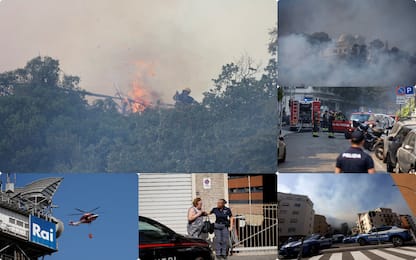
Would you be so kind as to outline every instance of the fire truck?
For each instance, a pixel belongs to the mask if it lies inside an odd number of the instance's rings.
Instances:
[[[316,123],[320,124],[321,110],[321,102],[318,100],[313,100],[313,98],[309,98],[305,97],[303,101],[291,99],[289,100],[290,112],[290,131],[301,131],[304,129],[313,129],[314,120],[320,120]]]

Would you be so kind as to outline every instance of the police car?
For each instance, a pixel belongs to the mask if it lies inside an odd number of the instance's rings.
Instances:
[[[332,247],[332,239],[323,237],[319,234],[313,234],[303,240],[305,241],[300,240],[292,242],[289,242],[282,246],[279,251],[279,255],[283,257],[293,257],[298,255],[302,249],[302,256],[313,255],[318,254],[321,249],[328,248]]]
[[[139,259],[144,260],[178,260],[182,259],[197,260],[214,260],[215,257],[208,242],[202,239],[191,238],[178,234],[164,225],[147,217],[139,216]]]
[[[356,240],[361,246],[369,244],[373,244],[391,242],[395,246],[402,246],[405,241],[411,241],[412,237],[409,230],[401,228],[394,226],[383,226],[385,227],[374,228],[370,230],[367,234],[361,234],[357,235]]]

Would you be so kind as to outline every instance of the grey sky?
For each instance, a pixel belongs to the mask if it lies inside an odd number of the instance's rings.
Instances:
[[[412,53],[416,52],[416,14],[416,2],[412,0],[307,0],[279,0],[279,35],[294,33],[299,33],[327,32],[332,38],[337,37],[342,33],[359,34],[365,37],[368,42],[379,37],[382,41],[388,40],[390,48],[394,46]]]
[[[64,73],[81,76],[81,87],[98,93],[115,94],[114,84],[118,84],[124,92],[128,92],[130,83],[134,80],[136,74],[153,70],[154,76],[142,76],[143,82],[154,91],[159,92],[165,100],[170,102],[175,91],[186,86],[191,88],[196,99],[202,99],[202,92],[208,90],[211,85],[211,79],[216,77],[220,72],[222,64],[238,60],[244,53],[265,64],[269,57],[267,52],[268,32],[276,23],[276,2],[272,0],[257,1],[245,0],[214,0],[210,1],[194,0],[168,0],[164,1],[124,0],[119,1],[97,0],[73,0],[69,1],[45,0],[1,0],[0,5],[0,32],[2,36],[0,43],[0,72],[11,70],[24,66],[28,60],[38,55],[47,55],[60,60]],[[138,68],[134,65],[138,60],[152,65]]]

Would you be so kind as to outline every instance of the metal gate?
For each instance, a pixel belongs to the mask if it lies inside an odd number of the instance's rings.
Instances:
[[[232,253],[249,254],[255,252],[256,254],[263,253],[268,254],[277,252],[277,233],[278,229],[277,220],[277,204],[251,204],[249,208],[248,214],[242,214],[235,217],[235,228],[233,229],[232,240]]]

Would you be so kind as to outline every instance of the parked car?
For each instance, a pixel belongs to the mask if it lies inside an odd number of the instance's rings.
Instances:
[[[397,152],[397,164],[396,171],[400,172],[401,173],[414,173],[416,168],[416,129],[414,129],[408,133],[402,144],[399,148]]]
[[[279,255],[282,257],[293,257],[297,256],[302,249],[302,256],[314,255],[318,254],[321,249],[328,248],[332,247],[332,239],[323,237],[319,234],[312,234],[304,239],[302,245],[302,240],[298,240],[293,242],[289,242],[281,247],[279,250]]]
[[[335,243],[342,243],[344,238],[344,235],[340,234],[334,234],[332,237],[332,242]]]
[[[373,244],[391,242],[395,246],[401,246],[407,241],[411,241],[412,237],[409,230],[401,228],[394,226],[382,226],[384,227],[375,228],[371,229],[367,234],[361,234],[357,235],[356,242],[360,244],[361,246],[369,244]]]
[[[345,237],[342,242],[346,244],[349,243],[355,243],[356,241],[357,236],[347,236],[349,237]]]
[[[399,148],[402,144],[404,140],[407,135],[411,130],[416,129],[416,120],[413,119],[409,120],[400,121],[396,122],[391,130],[384,140],[384,149],[383,160],[386,164],[386,168],[387,172],[393,172],[396,167],[397,159],[397,152]]]
[[[278,161],[279,163],[283,163],[286,159],[286,143],[284,142],[284,138],[281,136],[278,141]]]
[[[167,259],[179,259],[202,260],[214,260],[215,257],[208,242],[202,239],[191,238],[178,234],[164,225],[147,217],[139,216],[139,258],[142,260]]]

